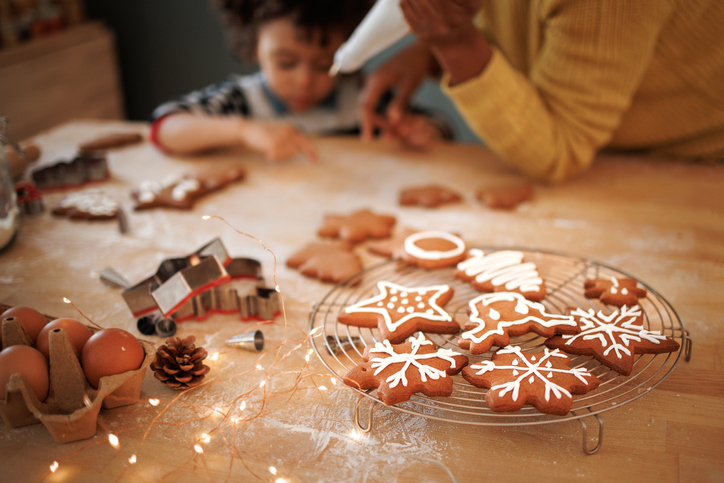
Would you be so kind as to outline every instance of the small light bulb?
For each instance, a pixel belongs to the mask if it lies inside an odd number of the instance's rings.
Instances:
[[[259,386],[261,388],[265,386],[266,384],[266,380],[265,380],[261,381],[261,382]]]
[[[133,456],[132,454],[130,458],[129,459],[129,463],[134,464],[138,461],[137,460],[135,453]]]
[[[50,471],[54,473],[58,468],[59,467],[59,463],[56,461],[54,461],[50,466]]]
[[[158,406],[160,402],[160,400],[156,398],[150,398],[148,401],[151,406]]]
[[[219,358],[219,354],[217,351],[210,356],[210,360],[215,361],[217,361]]]
[[[63,299],[64,303],[69,304],[72,302],[66,297],[63,297]]]
[[[278,474],[277,473],[277,469],[273,466],[270,466],[269,468],[269,472],[274,475]]]
[[[317,388],[322,391],[326,391],[327,389],[327,387],[322,385]]]
[[[201,440],[205,443],[209,443],[211,438],[210,437],[207,433],[202,433],[201,438]]]
[[[199,454],[203,454],[203,449],[199,444],[195,444],[194,446],[194,450]]]
[[[119,445],[119,440],[117,436],[111,433],[108,436],[109,444],[110,442],[111,446],[117,449],[118,449]]]

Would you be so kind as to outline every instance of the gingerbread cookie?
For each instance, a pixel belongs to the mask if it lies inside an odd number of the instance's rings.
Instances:
[[[490,208],[495,209],[513,209],[519,204],[532,198],[533,194],[533,186],[529,183],[522,183],[520,184],[515,184],[499,186],[492,186],[479,189],[476,193],[476,198]]]
[[[403,260],[407,263],[427,269],[441,268],[455,265],[467,257],[467,248],[465,243],[459,236],[443,231],[425,231],[411,234],[404,240],[403,249]]]
[[[544,351],[533,354],[524,353],[520,347],[508,346],[494,353],[491,360],[485,360],[467,367],[463,371],[463,377],[474,386],[488,388],[485,399],[491,409],[500,412],[518,411],[526,404],[533,405],[539,412],[563,416],[569,413],[572,404],[572,395],[584,394],[598,387],[600,383],[598,378],[582,368],[570,368],[570,359],[560,351],[544,349]]]
[[[621,307],[625,305],[630,307],[638,304],[639,299],[647,297],[647,290],[637,287],[637,280],[630,278],[618,278],[612,277],[609,279],[592,279],[586,280],[584,284],[585,296],[589,298],[598,298],[604,303]]]
[[[587,311],[577,308],[569,311],[576,318],[581,332],[575,335],[561,335],[550,338],[545,343],[546,347],[560,349],[570,354],[589,355],[608,367],[627,377],[632,371],[635,354],[654,354],[678,351],[679,343],[663,335],[658,331],[651,331],[644,329],[644,317],[640,306],[624,307],[606,316],[602,311],[595,312],[592,308]]]
[[[404,254],[404,242],[407,237],[417,232],[415,230],[408,228],[401,228],[395,233],[392,238],[381,240],[372,241],[367,244],[367,249],[372,253],[389,258],[396,259],[401,259]]]
[[[341,323],[360,327],[379,328],[382,339],[395,343],[401,342],[417,331],[445,334],[459,333],[460,327],[442,307],[454,296],[454,289],[447,285],[441,285],[422,287],[407,287],[385,281],[379,281],[376,288],[377,295],[344,308],[336,319]]]
[[[447,188],[437,185],[427,185],[429,186],[407,188],[402,191],[399,198],[399,204],[405,206],[420,206],[430,208],[434,208],[447,203],[456,202],[461,200],[461,196],[457,193]]]
[[[203,177],[186,175],[182,177],[170,176],[160,182],[146,180],[142,182],[137,189],[132,192],[132,196],[135,201],[134,210],[138,211],[148,209],[162,207],[190,210],[198,199],[231,183],[242,180],[245,175],[244,170],[238,168],[227,171],[209,175]]]
[[[470,321],[465,325],[465,329],[458,343],[461,348],[470,350],[472,354],[478,355],[489,351],[493,345],[501,347],[508,345],[510,341],[510,336],[517,336],[532,332],[547,337],[551,337],[555,334],[575,334],[579,332],[578,325],[573,316],[548,314],[544,306],[537,302],[531,302],[518,293],[510,292],[500,292],[480,295],[469,302]]]
[[[118,203],[101,190],[93,189],[89,189],[84,191],[73,193],[64,198],[52,209],[52,213],[57,216],[62,216],[73,219],[102,220],[118,218],[120,207]]]
[[[357,243],[363,241],[368,238],[384,238],[389,237],[392,229],[396,221],[395,217],[388,215],[378,215],[369,210],[364,209],[347,216],[341,215],[329,214],[324,216],[323,225],[318,232],[319,236],[324,237],[337,237],[352,243]]]
[[[143,142],[143,135],[136,133],[117,133],[104,136],[79,145],[79,150],[82,152],[102,151],[138,143]]]
[[[529,300],[539,302],[545,297],[546,289],[544,282],[538,273],[536,265],[532,263],[524,263],[524,254],[519,251],[504,250],[487,254],[478,249],[471,249],[469,253],[470,257],[457,265],[456,277],[465,281],[469,281],[477,290],[484,292],[502,291],[507,292],[516,292],[520,293]]]
[[[377,389],[377,394],[381,401],[387,405],[392,405],[409,400],[414,393],[422,393],[430,397],[447,397],[452,394],[453,386],[451,375],[457,374],[468,362],[468,358],[449,349],[438,349],[433,342],[425,338],[422,333],[415,337],[410,337],[405,344],[393,345],[388,341],[378,342],[373,346],[368,346],[363,356],[365,362],[351,369],[344,378],[345,384],[364,390]]]
[[[353,252],[350,244],[345,242],[312,242],[290,256],[286,263],[289,267],[297,269],[303,274],[310,277],[317,278],[322,281],[339,283],[360,271],[363,267],[359,257]]]

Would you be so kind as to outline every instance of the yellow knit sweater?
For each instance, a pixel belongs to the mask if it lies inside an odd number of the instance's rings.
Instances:
[[[480,76],[451,88],[444,77],[441,85],[473,130],[502,158],[530,176],[550,181],[559,181],[589,167],[597,151],[604,147],[691,158],[724,158],[724,0],[486,0],[478,18],[480,28],[495,47],[491,61]]]

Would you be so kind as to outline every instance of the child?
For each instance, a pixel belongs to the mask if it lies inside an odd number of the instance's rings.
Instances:
[[[250,76],[232,76],[227,81],[184,96],[179,100],[161,105],[153,113],[151,140],[164,151],[180,154],[193,154],[209,149],[241,145],[264,154],[271,161],[283,160],[302,153],[313,159],[317,158],[316,148],[305,135],[358,132],[357,102],[363,83],[359,75],[332,77],[328,74],[336,51],[359,23],[371,5],[371,0],[218,0],[229,30],[232,46],[243,60],[259,62],[260,72]],[[395,133],[403,142],[418,147],[425,147],[445,136],[445,128],[422,115],[415,113],[407,115]]]

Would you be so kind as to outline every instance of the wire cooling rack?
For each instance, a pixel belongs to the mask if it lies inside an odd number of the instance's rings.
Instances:
[[[669,303],[651,287],[639,280],[640,285],[648,290],[647,297],[639,301],[644,317],[645,329],[656,330],[680,343],[678,352],[652,355],[641,354],[636,356],[632,372],[629,376],[623,376],[601,364],[590,356],[571,356],[571,367],[582,367],[599,377],[601,384],[595,391],[574,398],[571,412],[565,416],[555,416],[541,413],[531,406],[524,406],[522,410],[511,413],[492,412],[484,398],[487,390],[472,386],[459,375],[453,377],[454,384],[452,396],[444,398],[433,398],[418,394],[406,402],[391,407],[395,410],[432,419],[470,425],[490,426],[547,424],[576,419],[583,425],[584,451],[591,454],[600,449],[603,433],[603,422],[598,414],[618,407],[642,396],[662,382],[674,369],[682,356],[689,360],[691,349],[691,341],[678,316]],[[347,371],[361,362],[365,348],[381,340],[379,330],[348,326],[337,322],[337,316],[342,308],[372,296],[377,281],[387,281],[411,287],[445,283],[455,288],[455,296],[444,308],[462,327],[468,320],[468,301],[481,294],[469,284],[454,277],[454,268],[425,270],[395,261],[387,261],[367,268],[334,287],[312,310],[310,322],[314,350],[329,370],[341,381]],[[633,277],[617,269],[592,261],[549,252],[522,250],[526,261],[535,263],[546,284],[548,294],[542,302],[549,313],[562,314],[569,307],[592,308],[606,313],[618,309],[584,297],[583,283],[588,278]],[[468,356],[470,365],[492,357],[492,351],[478,357],[457,346],[458,335],[426,334],[440,347],[454,350]],[[545,338],[532,333],[511,338],[510,345],[520,346],[526,352],[542,351]],[[360,423],[360,405],[364,397],[372,403],[380,402],[374,391],[364,391],[349,387],[361,395],[355,409],[354,422],[359,431],[370,431],[372,423],[372,405],[366,425]],[[598,443],[592,450],[587,447],[586,423],[583,418],[594,415],[599,424]],[[486,253],[502,248],[483,248]]]

